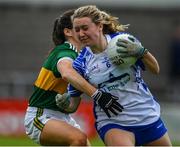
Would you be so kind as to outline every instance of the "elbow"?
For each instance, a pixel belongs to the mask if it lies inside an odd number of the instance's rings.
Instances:
[[[159,74],[160,72],[160,68],[158,68],[158,71],[157,69],[156,74]]]
[[[153,71],[152,69],[152,73],[156,75],[158,75],[160,73],[160,69],[158,65]]]
[[[160,72],[160,68],[158,63],[156,69],[155,74],[159,74]]]
[[[69,80],[72,75],[73,74],[71,74],[68,72],[61,74],[62,79],[68,82],[69,82]]]
[[[157,71],[152,72],[156,75],[157,75],[161,72],[159,70]]]

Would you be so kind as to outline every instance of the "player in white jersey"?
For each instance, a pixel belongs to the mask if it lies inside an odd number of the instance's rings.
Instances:
[[[78,56],[78,52],[81,48],[81,44],[77,38],[75,37],[71,19],[71,17],[75,10],[68,10],[55,20],[53,30],[52,36],[55,47],[51,51],[46,59],[43,64],[40,72],[34,84],[34,89],[33,93],[30,98],[27,110],[25,117],[24,122],[26,133],[32,140],[41,145],[45,145],[68,146],[84,146],[89,145],[86,134],[80,130],[80,127],[75,121],[69,114],[76,111],[80,101],[80,98],[67,100],[64,101],[61,96],[66,96],[65,92],[67,91],[68,82],[75,86],[78,89],[84,92],[89,96],[94,95],[97,89],[90,84],[72,68],[72,61]],[[108,93],[103,92],[101,96],[98,96],[100,103],[104,98],[109,100],[107,102],[111,101],[107,108],[103,107],[102,108],[107,111],[113,108],[117,110],[121,111],[120,106],[116,101],[112,95]],[[103,101],[104,106],[107,105]],[[117,103],[116,107],[113,106]],[[119,113],[115,113],[116,116]],[[71,106],[69,107],[66,109],[67,106]]]
[[[100,11],[96,6],[89,5],[78,8],[73,15],[73,25],[77,36],[83,45],[88,46],[83,49],[78,58],[74,61],[73,66],[83,77],[96,87],[101,89],[94,97],[94,113],[96,121],[96,127],[99,135],[107,146],[134,145],[144,145],[171,146],[171,142],[168,135],[166,128],[160,117],[160,106],[151,93],[140,75],[141,69],[147,69],[153,73],[158,74],[159,72],[159,67],[158,63],[152,54],[143,47],[135,46],[133,49],[126,53],[126,56],[134,56],[138,58],[137,62],[131,67],[123,69],[111,63],[105,51],[108,43],[110,40],[120,32],[124,31],[125,26],[119,24],[115,17],[112,16],[103,11]],[[116,110],[111,110],[114,114],[105,112],[102,108],[102,103],[99,103],[99,99],[97,95],[101,95],[101,91],[108,92],[117,97],[117,102],[122,105],[122,112],[118,114]],[[69,91],[72,97],[78,97],[81,93],[71,86],[69,86]],[[124,47],[133,46],[132,42],[126,42]],[[122,45],[123,43],[123,39],[116,43]],[[114,106],[116,108],[116,102]]]

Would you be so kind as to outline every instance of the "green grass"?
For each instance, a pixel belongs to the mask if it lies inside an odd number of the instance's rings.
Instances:
[[[91,146],[104,146],[104,144],[101,140],[101,139],[97,137],[95,138],[94,138],[90,140]]]
[[[12,136],[14,137],[8,136],[0,136],[0,146],[38,146],[37,144],[32,141],[32,140],[25,136],[24,137],[20,137]],[[104,146],[103,142],[98,138],[93,138],[95,139],[91,139],[90,142],[92,146]]]
[[[0,136],[0,146],[39,146],[27,137],[26,136],[22,137],[18,137],[14,136],[12,137]],[[95,138],[90,140],[91,145],[94,146],[104,146],[103,142],[97,137]],[[180,145],[180,141],[176,142],[173,142],[173,146],[177,146]]]
[[[33,141],[26,137],[20,137],[12,136],[14,137],[6,136],[1,136],[0,139],[0,146],[36,146],[38,145],[33,142]]]

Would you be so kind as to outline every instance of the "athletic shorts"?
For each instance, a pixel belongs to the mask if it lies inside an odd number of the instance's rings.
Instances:
[[[48,120],[52,119],[56,119],[62,121],[64,121],[73,126],[79,129],[80,129],[80,127],[70,115],[62,113],[63,112],[51,110],[49,109],[45,109],[33,107],[28,107],[26,113],[24,121],[25,130],[27,135],[34,141],[38,144],[40,144],[40,135],[42,130],[44,126],[47,122]]]
[[[114,128],[124,130],[129,131],[133,133],[134,133],[135,137],[135,145],[137,146],[141,146],[156,140],[162,137],[167,131],[167,130],[164,124],[161,119],[160,119],[155,122],[151,124],[147,125],[139,126],[123,126],[116,124],[108,124],[102,127],[101,129],[97,130],[99,135],[104,142],[104,138],[107,131]]]

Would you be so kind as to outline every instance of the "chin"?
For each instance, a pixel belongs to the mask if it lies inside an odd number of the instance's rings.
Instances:
[[[83,42],[81,43],[85,46],[89,46],[91,44],[87,42]]]

